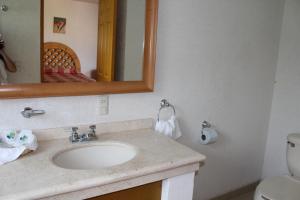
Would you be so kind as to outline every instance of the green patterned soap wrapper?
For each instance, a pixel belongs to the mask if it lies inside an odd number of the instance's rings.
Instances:
[[[17,136],[17,131],[13,130],[1,130],[0,133],[0,139],[2,144],[5,144],[13,146],[16,140]]]
[[[6,138],[10,140],[14,140],[16,136],[16,132],[14,131],[10,131],[6,136]]]

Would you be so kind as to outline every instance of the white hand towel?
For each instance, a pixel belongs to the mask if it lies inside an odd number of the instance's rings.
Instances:
[[[0,59],[0,86],[2,84],[6,84],[7,82],[7,75],[4,62]]]
[[[22,130],[21,132],[17,133],[17,131],[13,130],[5,130],[7,131],[2,131],[2,133],[0,133],[0,165],[13,161],[17,159],[22,155],[24,151],[29,150],[36,150],[38,146],[37,140],[36,136],[32,134],[32,131],[28,130]]]
[[[180,128],[178,120],[176,118],[174,119],[175,123],[175,130],[173,134],[173,138],[178,139],[181,137],[182,137],[182,133]]]
[[[155,127],[155,131],[156,131],[169,137],[173,139],[177,139],[181,137],[182,135],[178,122],[178,121],[174,115],[169,118],[171,119],[164,121],[166,120],[157,120]]]
[[[17,147],[11,148],[2,148],[0,144],[0,165],[2,165],[6,163],[11,162],[15,160],[21,156],[22,154],[26,149],[26,147],[24,146]]]

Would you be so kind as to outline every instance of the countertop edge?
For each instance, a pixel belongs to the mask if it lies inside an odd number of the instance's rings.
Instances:
[[[73,198],[80,200],[83,198],[79,198],[82,191],[93,190],[90,194],[97,193],[98,196],[126,189],[153,182],[158,181],[177,176],[187,173],[195,172],[199,170],[201,164],[205,159],[204,155],[202,159],[199,158],[196,160],[176,165],[169,167],[165,167],[157,166],[157,169],[149,171],[146,174],[143,170],[135,174],[116,179],[112,181],[104,182],[95,181],[95,183],[91,184],[86,183],[90,180],[85,180],[85,186],[77,185],[71,185],[67,187],[60,190],[50,191],[40,191],[36,190],[33,192],[29,192],[16,195],[8,196],[1,197],[0,199],[11,200],[31,200],[35,199],[50,200],[62,199],[62,195],[64,200],[68,200],[68,196],[71,195],[73,197],[69,199],[76,200]],[[134,182],[127,185],[131,187],[126,187],[121,184],[125,182]],[[104,188],[106,192],[93,191],[94,190],[100,190]],[[110,191],[109,187],[118,188]],[[146,177],[147,181],[142,181],[139,179],[144,179]],[[86,198],[96,197],[95,196],[83,197]],[[74,197],[73,193],[77,193]],[[137,181],[140,184],[136,184]],[[120,184],[120,186],[117,185]]]
[[[97,186],[83,188],[80,190],[62,193],[46,197],[40,197],[37,199],[46,200],[56,200],[60,199],[69,200],[80,200],[99,196],[127,189],[155,182],[164,180],[173,177],[179,176],[181,175],[195,172],[199,170],[201,162],[196,162],[185,165],[160,171],[142,175],[143,176],[139,176],[127,178],[106,184],[101,185]]]

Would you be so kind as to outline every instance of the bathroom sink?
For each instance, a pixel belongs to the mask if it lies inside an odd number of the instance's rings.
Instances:
[[[58,166],[66,169],[89,170],[106,168],[116,166],[127,162],[133,159],[136,155],[136,149],[129,145],[121,143],[113,142],[102,143],[79,147],[77,148],[73,148],[62,151],[56,154],[53,158],[53,163]]]

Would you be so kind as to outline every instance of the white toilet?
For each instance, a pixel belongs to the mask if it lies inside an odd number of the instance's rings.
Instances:
[[[288,166],[291,176],[272,177],[265,180],[260,183],[256,190],[255,200],[300,200],[300,134],[290,134],[287,138],[288,142],[287,153],[287,162]]]

